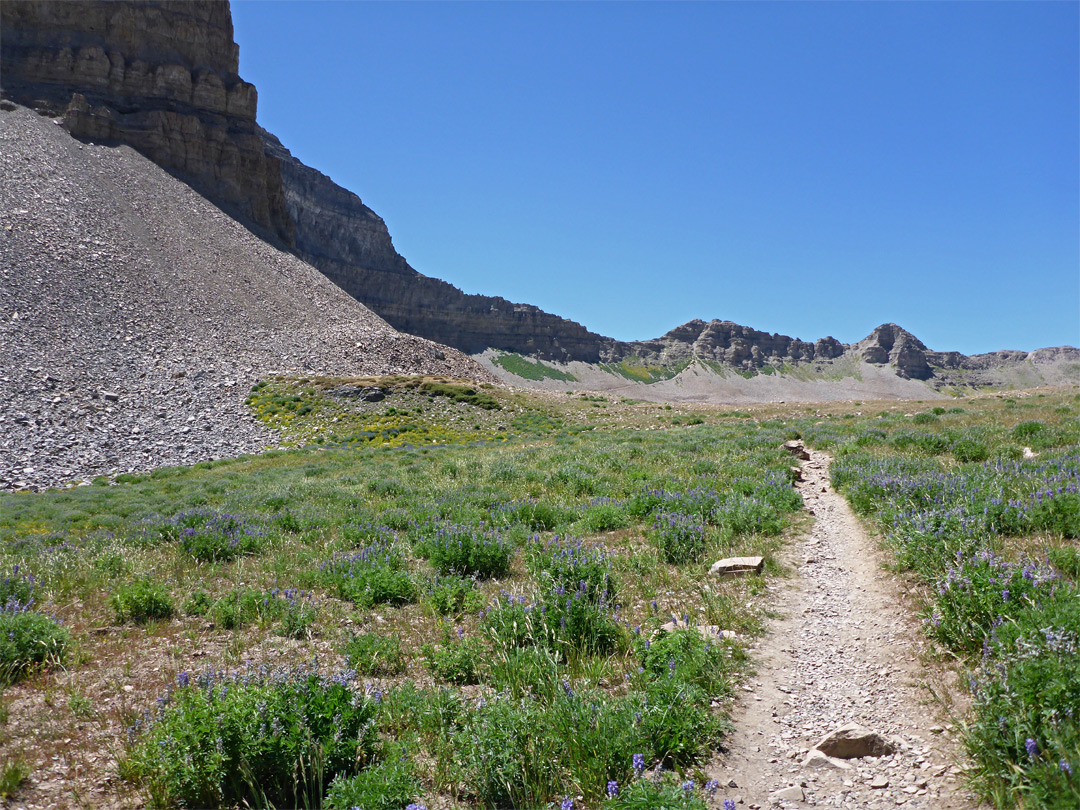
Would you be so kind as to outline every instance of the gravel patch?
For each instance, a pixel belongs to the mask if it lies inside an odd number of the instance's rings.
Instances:
[[[430,373],[494,382],[492,375],[458,351],[396,331],[304,262],[265,243],[184,184],[130,148],[84,144],[68,135],[56,122],[5,102],[0,122],[0,336],[0,489],[37,489],[88,480],[92,477],[256,452],[274,444],[274,436],[252,418],[243,402],[253,382],[274,373],[363,374]]]

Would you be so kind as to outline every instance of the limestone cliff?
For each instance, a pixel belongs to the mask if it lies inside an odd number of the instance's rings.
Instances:
[[[499,297],[466,294],[445,281],[421,275],[395,249],[384,221],[355,194],[334,183],[330,178],[298,161],[271,133],[261,130],[267,154],[280,165],[287,211],[295,224],[295,252],[398,329],[473,353],[492,347],[553,360],[598,362],[614,341],[589,331],[576,322],[547,313],[532,305],[514,303]]]
[[[229,4],[212,0],[85,2],[62,0],[5,0],[0,6],[3,47],[0,51],[0,80],[5,97],[62,118],[63,126],[76,137],[97,142],[128,144],[261,233],[288,245],[293,241],[293,225],[285,209],[280,172],[273,158],[267,156],[256,130],[257,89],[238,77],[239,50],[235,43]]]

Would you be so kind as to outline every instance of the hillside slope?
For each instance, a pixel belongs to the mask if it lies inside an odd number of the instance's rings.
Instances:
[[[170,174],[128,147],[107,147],[81,143],[51,120],[19,107],[0,111],[0,174],[3,178],[0,212],[0,461],[0,486],[39,486],[85,476],[250,452],[270,441],[242,403],[252,382],[276,372],[318,372],[326,374],[432,373],[492,380],[475,362],[453,350],[395,330],[307,264],[263,241]]]

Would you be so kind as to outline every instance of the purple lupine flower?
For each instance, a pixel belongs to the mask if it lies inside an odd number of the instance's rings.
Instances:
[[[644,771],[645,765],[643,754],[637,753],[633,755],[633,769],[639,776]]]
[[[1059,764],[1059,769],[1063,772],[1070,776],[1074,773],[1073,772],[1071,765],[1067,760],[1063,758]]]
[[[703,787],[704,792],[706,792],[710,797],[710,798],[714,796],[717,791],[719,787],[719,782],[713,779],[709,779]]]
[[[736,810],[736,805],[734,800],[730,799],[724,799],[724,810]]]
[[[1036,741],[1031,738],[1027,738],[1025,742],[1025,748],[1030,759],[1034,759],[1037,755],[1039,750]]]
[[[619,787],[618,782],[614,780],[608,781],[606,790],[608,798],[613,798],[619,796]],[[1068,763],[1063,760],[1063,765]]]
[[[561,804],[561,810],[574,810],[574,802],[572,798],[566,797],[568,798],[564,798]]]
[[[695,783],[692,779],[684,782],[681,786],[682,790],[687,793],[691,793],[695,787]]]

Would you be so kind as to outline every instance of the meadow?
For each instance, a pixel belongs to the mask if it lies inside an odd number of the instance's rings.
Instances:
[[[783,441],[796,437],[834,454],[833,481],[894,552],[898,574],[910,579],[939,653],[969,670],[972,708],[965,734],[978,789],[998,807],[1063,807],[1080,805],[1077,658],[1080,402],[1072,393],[960,400],[945,407],[918,404],[756,407],[752,412],[643,403],[598,396],[524,395],[437,379],[278,379],[255,386],[248,405],[294,449],[125,476],[70,490],[0,496],[0,661],[4,691],[0,699],[1,794],[10,795],[57,758],[82,763],[67,780],[78,805],[106,778],[120,803],[172,806],[451,807],[701,808],[723,804],[725,791],[702,775],[728,728],[732,688],[752,670],[746,644],[766,628],[772,589],[783,586],[783,543],[807,524]],[[720,556],[764,555],[764,576],[717,580],[707,569]]]

